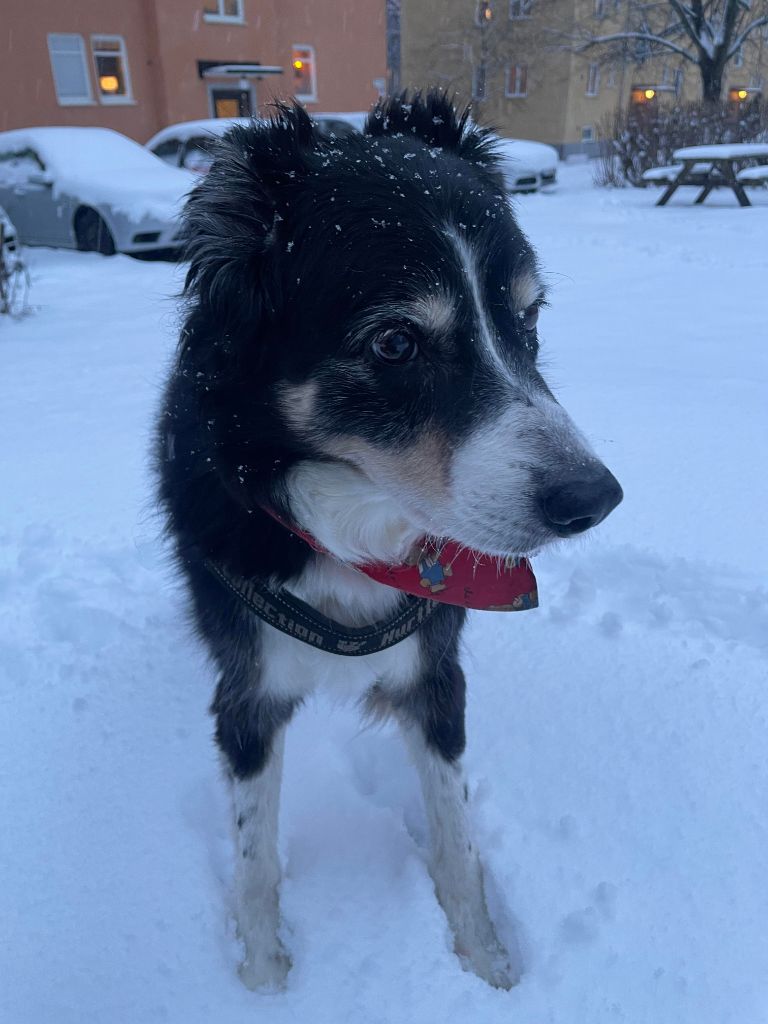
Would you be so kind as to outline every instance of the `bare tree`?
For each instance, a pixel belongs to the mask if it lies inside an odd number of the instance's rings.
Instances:
[[[759,40],[759,31],[768,25],[768,0],[627,0],[628,5],[624,26],[613,31],[596,31],[592,24],[577,20],[571,32],[558,34],[563,44],[578,54],[594,50],[603,62],[617,65],[629,62],[639,64],[662,55],[671,55],[697,66],[701,77],[703,98],[709,102],[720,102],[725,69],[748,42]],[[602,11],[602,0],[596,0],[595,12]]]

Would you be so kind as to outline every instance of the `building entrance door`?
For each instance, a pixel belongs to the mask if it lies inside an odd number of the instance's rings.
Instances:
[[[214,118],[248,117],[253,114],[255,105],[253,99],[251,88],[241,89],[237,88],[212,86],[210,90],[212,111]]]

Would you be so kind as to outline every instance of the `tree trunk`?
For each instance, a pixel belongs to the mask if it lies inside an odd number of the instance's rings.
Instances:
[[[722,60],[703,58],[698,62],[702,80],[702,97],[705,102],[711,104],[719,104],[721,100],[724,68]]]

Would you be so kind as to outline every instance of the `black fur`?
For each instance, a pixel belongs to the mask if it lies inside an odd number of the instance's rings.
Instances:
[[[186,210],[189,268],[185,290],[187,309],[176,362],[167,389],[157,437],[160,496],[181,568],[191,589],[195,621],[221,676],[212,709],[217,717],[217,740],[238,777],[261,769],[275,728],[290,717],[293,707],[258,695],[259,627],[201,565],[209,557],[235,574],[289,581],[314,557],[307,546],[260,509],[265,502],[291,516],[284,485],[286,472],[300,460],[326,457],[315,442],[300,439],[288,426],[279,403],[280,386],[312,379],[333,382],[315,428],[315,437],[358,436],[385,448],[409,443],[427,421],[450,443],[496,409],[497,397],[492,377],[474,359],[471,322],[461,314],[451,336],[428,338],[430,356],[417,366],[394,368],[371,362],[358,328],[370,308],[397,307],[405,297],[462,282],[444,234],[444,223],[455,223],[490,257],[483,269],[494,295],[518,272],[536,261],[505,200],[489,134],[469,124],[467,111],[458,116],[444,94],[403,96],[381,103],[368,119],[367,135],[323,141],[301,108],[280,106],[268,127],[233,128],[224,142],[210,172],[194,190]],[[451,761],[464,749],[464,679],[455,654],[464,613],[446,605],[420,632],[431,670],[399,703],[399,709],[421,724],[428,742]],[[535,366],[536,336],[524,331],[505,300],[490,306],[521,376],[544,388]],[[364,380],[353,374],[359,364],[367,368]]]

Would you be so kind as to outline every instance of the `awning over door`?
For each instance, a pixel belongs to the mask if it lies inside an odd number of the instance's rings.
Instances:
[[[260,78],[280,74],[284,71],[283,67],[263,65],[257,62],[237,62],[205,61],[197,61],[199,78]]]

